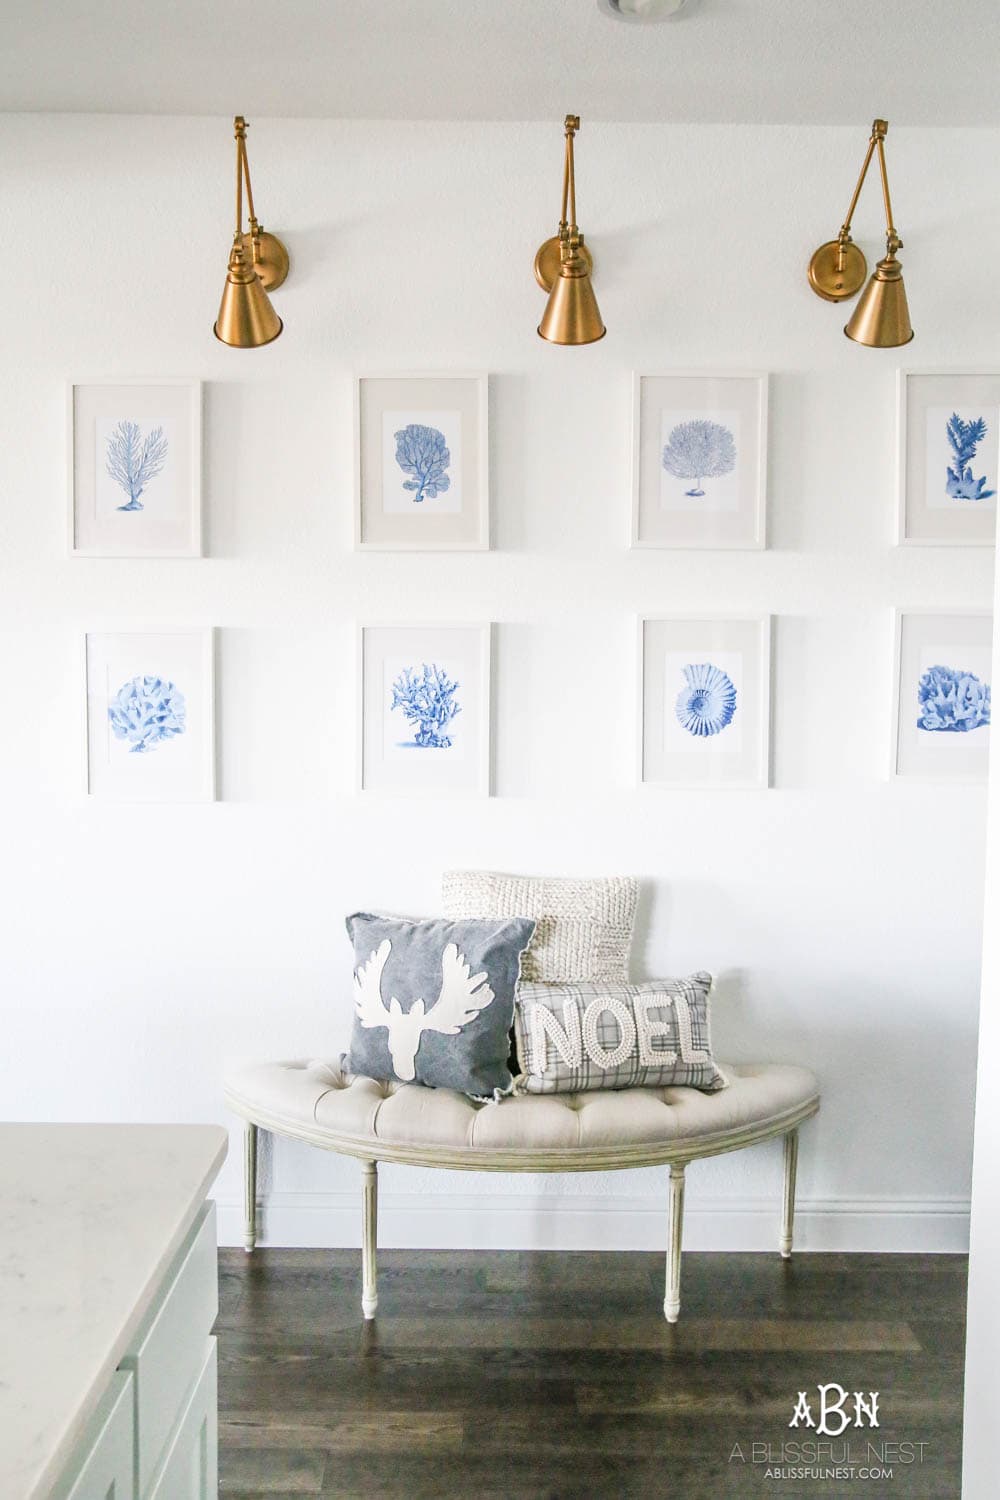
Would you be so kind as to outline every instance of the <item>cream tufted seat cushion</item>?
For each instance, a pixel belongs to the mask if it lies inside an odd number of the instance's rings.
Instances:
[[[225,1101],[235,1112],[261,1127],[365,1159],[483,1170],[583,1170],[684,1161],[754,1143],[792,1128],[819,1108],[819,1089],[814,1075],[801,1067],[777,1064],[724,1066],[730,1087],[710,1095],[688,1087],[595,1091],[555,1096],[521,1095],[484,1105],[452,1091],[398,1083],[383,1083],[345,1073],[337,1061],[291,1061],[244,1066],[229,1075]]]

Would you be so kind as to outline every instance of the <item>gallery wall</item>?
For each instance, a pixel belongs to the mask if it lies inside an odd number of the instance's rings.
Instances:
[[[1000,139],[997,130],[890,131],[890,170],[916,341],[903,352],[862,349],[843,338],[844,311],[814,298],[803,275],[810,250],[837,231],[869,130],[591,125],[583,98],[554,101],[552,121],[513,126],[250,121],[257,211],[290,245],[292,274],[274,299],[286,332],[257,352],[225,349],[211,336],[231,234],[232,139],[229,120],[13,116],[0,120],[4,308],[0,440],[0,911],[0,1114],[25,1119],[224,1120],[220,1078],[229,1060],[337,1054],[348,1041],[350,956],[342,917],[359,906],[434,913],[442,869],[471,866],[554,874],[636,873],[644,882],[633,971],[644,978],[708,967],[719,976],[713,1033],[721,1057],[804,1062],[821,1075],[824,1108],[802,1134],[800,1243],[809,1248],[961,1248],[966,1234],[982,906],[985,788],[888,781],[893,606],[990,606],[990,550],[893,546],[895,368],[991,368],[1000,331],[981,251],[1000,231],[1000,204],[988,193]],[[102,561],[67,558],[65,381],[167,375],[204,380],[206,560]],[[354,552],[352,393],[355,371],[490,371],[493,551],[449,556]],[[628,551],[631,373],[705,369],[771,372],[767,551]],[[355,623],[496,621],[493,798],[409,801],[356,795]],[[634,788],[636,613],[770,613],[775,619],[771,789],[677,791]],[[89,802],[84,794],[83,631],[168,626],[218,626],[219,802],[136,807]],[[385,1244],[660,1245],[663,1173],[492,1178],[386,1168],[381,1233]],[[564,108],[581,110],[577,193],[608,337],[589,349],[554,349],[534,335],[544,302],[531,277],[533,251],[557,219]],[[280,1141],[266,1171],[266,1234],[273,1243],[356,1243],[357,1165]],[[781,1150],[767,1146],[690,1170],[690,1245],[771,1245]],[[237,1133],[218,1190],[225,1236],[239,1241]],[[878,250],[881,203],[870,184],[854,225],[868,253]]]

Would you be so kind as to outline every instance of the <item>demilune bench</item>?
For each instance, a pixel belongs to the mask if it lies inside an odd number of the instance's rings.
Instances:
[[[377,1165],[379,1161],[471,1171],[534,1172],[602,1171],[656,1165],[669,1165],[665,1318],[673,1324],[679,1316],[685,1166],[695,1159],[735,1151],[781,1135],[784,1141],[784,1188],[779,1247],[783,1259],[791,1256],[799,1125],[818,1111],[820,1100],[816,1076],[802,1067],[774,1064],[721,1065],[731,1084],[715,1094],[686,1087],[642,1088],[549,1095],[517,1094],[485,1105],[456,1092],[347,1074],[336,1061],[287,1061],[244,1066],[230,1073],[225,1090],[226,1105],[245,1120],[245,1249],[251,1252],[257,1240],[257,1148],[260,1129],[359,1159],[362,1163],[362,1312],[367,1320],[376,1313]]]

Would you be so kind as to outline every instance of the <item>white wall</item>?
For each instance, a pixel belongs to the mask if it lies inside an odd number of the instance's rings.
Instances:
[[[1000,202],[981,187],[994,177],[1000,130],[899,131],[888,150],[917,342],[902,355],[858,349],[840,333],[846,313],[811,296],[803,271],[815,242],[836,232],[865,143],[867,121],[852,129],[590,127],[580,99],[579,201],[609,335],[600,346],[570,352],[541,344],[531,256],[557,217],[561,127],[251,122],[252,168],[263,222],[287,235],[294,267],[276,301],[287,331],[264,351],[229,351],[211,337],[231,233],[229,121],[18,116],[0,120],[0,240],[4,310],[0,367],[0,696],[2,1114],[26,1118],[221,1120],[222,1067],[233,1057],[334,1054],[347,1043],[350,956],[342,916],[360,905],[433,912],[442,868],[467,865],[562,873],[636,872],[645,880],[635,971],[648,976],[710,966],[720,977],[714,1032],[722,1056],[803,1061],[822,1075],[824,1110],[804,1133],[800,1180],[804,1245],[960,1247],[967,1209],[982,898],[984,790],[887,783],[891,605],[988,605],[992,557],[984,550],[891,548],[895,367],[995,363],[998,327],[981,250],[1000,232]],[[630,370],[722,368],[771,370],[770,549],[762,554],[626,552]],[[353,622],[362,618],[497,620],[495,799],[466,805],[383,803],[354,796]],[[495,551],[466,556],[355,555],[351,549],[353,369],[490,369]],[[196,374],[205,384],[208,561],[68,561],[65,550],[64,379]],[[776,614],[773,790],[638,793],[632,786],[634,613],[693,609]],[[221,626],[219,805],[135,808],[88,804],[82,795],[81,632],[150,621]],[[449,1176],[386,1170],[385,1240],[659,1244],[663,1173],[536,1179]],[[692,1168],[690,1243],[771,1245],[779,1175],[778,1147]],[[279,1142],[271,1176],[273,1237],[349,1241],[356,1233],[356,1166]],[[877,251],[881,202],[873,182],[855,220],[866,249]],[[219,1187],[233,1235],[240,1169],[234,1153]]]
[[[997,1398],[997,1349],[1000,1344],[1000,1298],[997,1293],[997,1267],[1000,1262],[1000,1095],[995,1084],[1000,1061],[1000,932],[995,915],[1000,904],[1000,761],[992,759],[987,826],[986,913],[994,918],[985,927],[978,1057],[978,1081],[975,1117],[975,1140],[969,1272],[963,1438],[963,1500],[992,1500],[996,1487],[995,1442]],[[994,663],[1000,661],[1000,599],[994,599]]]

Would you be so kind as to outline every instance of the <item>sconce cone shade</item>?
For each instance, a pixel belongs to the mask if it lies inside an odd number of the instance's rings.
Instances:
[[[606,333],[592,285],[589,266],[580,252],[580,244],[564,243],[561,249],[560,271],[553,284],[544,314],[537,331],[541,337],[553,343],[567,346],[584,345],[600,340]]]
[[[252,348],[267,344],[277,338],[284,325],[276,314],[259,277],[244,255],[242,243],[234,243],[230,256],[227,277],[214,330],[216,337],[225,344],[240,348]]]
[[[879,348],[892,348],[907,344],[915,336],[910,320],[901,266],[892,254],[878,263],[844,331],[849,338],[865,346]]]

